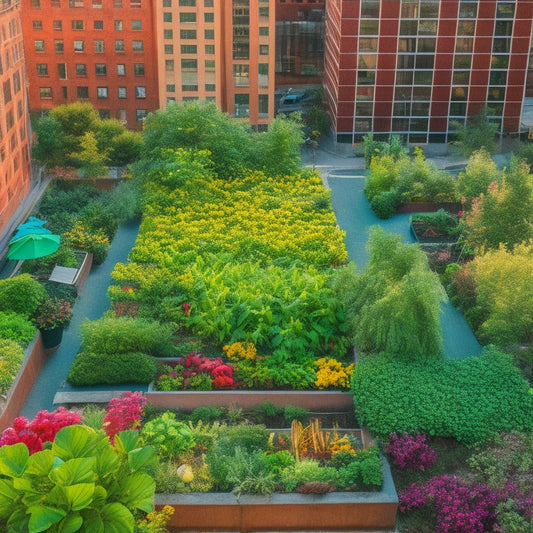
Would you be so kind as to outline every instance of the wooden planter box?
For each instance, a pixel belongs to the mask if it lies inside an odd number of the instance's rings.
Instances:
[[[380,492],[333,492],[321,495],[285,494],[280,493],[267,496],[255,495],[243,495],[238,499],[230,493],[157,494],[155,500],[156,508],[160,509],[165,505],[171,505],[175,511],[168,525],[176,531],[193,532],[222,531],[226,532],[291,531],[362,531],[377,530],[394,531],[398,504],[398,498],[388,463],[382,457],[382,465],[384,481]]]
[[[457,202],[410,202],[406,203],[401,203],[397,208],[396,213],[432,212],[436,212],[440,209],[443,209],[450,213],[457,214],[462,208],[461,203]]]
[[[46,359],[46,352],[43,345],[40,332],[34,338],[27,348],[24,361],[12,385],[9,390],[0,412],[0,433],[4,430],[12,425],[13,421],[19,414],[33,385],[35,379],[43,365]]]
[[[350,392],[330,391],[294,391],[288,390],[280,391],[272,390],[260,391],[228,390],[206,391],[154,391],[152,382],[145,394],[146,401],[155,407],[165,409],[179,409],[185,411],[191,411],[199,406],[238,407],[249,409],[256,407],[267,401],[271,402],[275,407],[283,407],[287,405],[293,405],[313,411],[323,411],[334,412],[350,410],[354,410],[353,396]]]
[[[410,223],[410,230],[413,237],[417,243],[426,244],[454,244],[457,242],[457,238],[454,238],[447,235],[426,236],[418,235],[418,234],[412,221]]]

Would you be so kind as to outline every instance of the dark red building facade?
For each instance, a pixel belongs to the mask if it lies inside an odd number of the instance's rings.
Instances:
[[[337,142],[359,143],[365,134],[399,134],[406,143],[448,142],[453,136],[454,121],[464,122],[467,117],[481,113],[486,106],[491,120],[497,123],[501,134],[518,135],[530,53],[533,15],[533,1],[527,0],[329,0],[326,5],[326,40],[324,86]]]
[[[159,104],[154,25],[151,0],[21,0],[25,51],[28,68],[30,109],[39,112],[63,104],[79,101],[91,102],[103,118],[116,118],[132,129],[141,129],[143,120],[147,113],[159,108]]]

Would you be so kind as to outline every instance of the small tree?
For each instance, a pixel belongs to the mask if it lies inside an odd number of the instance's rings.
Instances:
[[[80,142],[80,150],[77,152],[70,155],[76,161],[79,166],[79,174],[84,177],[97,177],[107,175],[108,168],[105,163],[108,161],[107,150],[99,150],[95,133],[89,131],[82,136]]]
[[[491,154],[495,153],[496,149],[496,143],[494,139],[498,129],[498,124],[489,121],[487,109],[482,114],[467,118],[466,124],[456,121],[451,122],[452,128],[456,130],[457,144],[455,145],[460,153],[465,156],[469,156],[474,152],[483,148]]]
[[[57,119],[51,116],[45,116],[38,120],[34,129],[36,136],[37,142],[33,147],[33,157],[51,168],[55,166],[65,166],[66,162],[66,155],[68,152],[68,141],[60,123]]]

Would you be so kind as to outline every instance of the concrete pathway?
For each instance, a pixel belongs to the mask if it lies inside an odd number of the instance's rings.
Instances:
[[[107,297],[107,289],[111,282],[110,275],[116,263],[126,261],[129,253],[135,242],[139,228],[139,222],[135,221],[121,226],[111,244],[108,257],[101,265],[93,266],[80,295],[77,299],[73,308],[73,318],[68,328],[65,330],[62,343],[59,349],[49,357],[37,377],[30,393],[19,415],[32,419],[38,411],[45,409],[51,412],[54,408],[53,402],[55,394],[60,390],[84,390],[83,388],[72,388],[66,381],[70,367],[76,355],[79,351],[81,340],[79,329],[80,324],[87,319],[94,320],[100,318],[109,308],[110,303]],[[85,390],[110,390],[109,386],[91,387]],[[132,385],[121,387],[113,386],[113,390],[131,390]],[[146,390],[146,387],[134,386],[135,390]]]

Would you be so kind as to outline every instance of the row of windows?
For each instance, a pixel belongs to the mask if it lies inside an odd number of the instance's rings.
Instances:
[[[5,69],[8,70],[20,60],[23,58],[23,45],[22,41],[18,42],[19,43],[14,43],[13,46],[7,47],[4,48],[5,52],[4,59],[5,57]],[[0,55],[0,74],[3,74],[4,69],[4,65],[2,61],[2,57]]]
[[[37,76],[49,76],[49,67],[47,63],[37,63],[36,66]],[[94,65],[95,71],[95,75],[100,76],[107,76],[107,63],[97,63]],[[67,67],[66,63],[56,63],[59,80],[60,79],[67,79]],[[133,63],[133,72],[135,76],[145,76],[145,63]],[[75,72],[77,76],[87,76],[87,65],[83,63],[75,64]],[[126,68],[125,64],[117,64],[117,76],[126,76]]]
[[[89,99],[89,86],[78,86],[76,89],[76,97],[82,99]],[[109,96],[109,91],[108,87],[103,86],[96,88],[96,95],[98,99],[107,99]],[[39,87],[40,99],[48,99],[52,98],[52,87]],[[143,99],[146,98],[146,87],[142,86],[135,86],[135,97]],[[117,95],[119,99],[123,99],[127,98],[127,87],[118,87],[118,93]],[[62,94],[64,98],[68,97],[68,87],[62,87]]]
[[[185,40],[197,40],[197,31],[194,29],[180,29],[180,39]],[[213,29],[204,29],[204,39],[209,40],[214,40],[215,37]],[[171,29],[163,29],[163,35],[164,39],[173,39],[174,35],[174,31]]]
[[[71,20],[71,26],[72,30],[82,30],[86,29],[84,20]],[[104,20],[93,20],[93,30],[104,30]],[[142,20],[131,20],[131,30],[142,30]],[[58,31],[63,31],[63,20],[53,20],[53,30]],[[123,20],[114,20],[114,31],[122,31],[124,28]],[[40,20],[32,20],[33,30],[43,30],[43,22]]]
[[[94,40],[93,43],[95,53],[105,53],[105,40]],[[73,48],[74,52],[85,52],[85,40],[73,40]],[[133,52],[144,52],[144,42],[141,40],[133,40],[131,44]],[[54,49],[56,53],[64,53],[64,42],[61,38],[54,40]],[[44,40],[35,40],[34,43],[35,51],[41,53],[46,51]],[[115,52],[125,52],[125,40],[115,40],[115,44],[114,46]]]
[[[15,71],[11,79],[7,79],[3,82],[2,86],[3,102],[4,105],[8,103],[12,100],[14,94],[18,94],[21,89],[21,80],[20,71]]]
[[[103,0],[87,0],[85,3],[84,0],[68,0],[68,7],[70,8],[81,9],[89,7],[100,9],[103,7]],[[66,7],[67,5],[67,0],[63,0],[63,6],[61,0],[51,0],[51,7],[57,8]],[[142,8],[141,0],[129,0],[129,8]],[[31,8],[36,9],[41,9],[41,0],[31,0]],[[123,0],[113,0],[113,8],[124,8]]]
[[[196,16],[196,12],[180,12],[179,15],[179,23],[196,23],[197,21]],[[204,23],[214,23],[214,12],[204,12]],[[163,12],[163,22],[173,22],[173,12]]]

